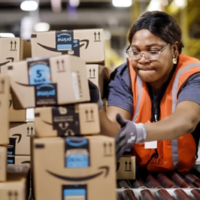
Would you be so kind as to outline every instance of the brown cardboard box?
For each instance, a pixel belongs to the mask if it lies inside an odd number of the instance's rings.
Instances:
[[[10,97],[9,101],[10,105],[9,114],[9,118],[10,120],[8,121],[13,122],[26,122],[26,109],[18,110],[13,109],[13,106],[12,97],[10,93]]]
[[[28,156],[7,156],[7,164],[10,165],[17,165],[30,166],[31,161],[31,157],[30,155]]]
[[[88,65],[87,63],[86,67],[87,71],[87,78],[91,81],[96,85],[97,85],[101,95],[103,97],[104,82],[103,73],[103,69],[106,67],[96,64],[92,64]]]
[[[118,163],[117,164],[117,179],[125,179],[134,180],[136,177],[136,169],[135,156],[130,156],[132,157],[124,156],[126,157],[121,157]]]
[[[104,37],[103,29],[90,29],[84,30],[70,30],[45,32],[41,33],[36,33],[32,34],[31,39],[32,53],[32,57],[51,56],[57,56],[62,54],[66,54],[73,55],[80,57],[86,61],[86,63],[104,63],[105,58],[104,41]]]
[[[48,137],[65,136],[84,135],[99,134],[100,132],[99,116],[97,104],[93,103],[86,103],[84,104],[79,104],[71,105],[60,107],[51,107],[35,108],[35,120],[36,136],[39,137]]]
[[[31,47],[30,42],[25,41],[19,38],[0,38],[0,68],[5,65],[11,62],[19,61],[28,58],[26,57],[31,57]]]
[[[28,179],[29,174],[29,170],[25,170],[21,171],[21,169],[17,169],[21,166],[14,166],[17,167],[16,171],[11,170],[11,172],[10,173],[8,168],[7,181],[5,182],[1,182],[0,185],[0,199],[3,200],[26,200],[28,199],[28,195],[29,193],[27,189],[30,187],[28,187],[29,183],[29,177]]]
[[[34,138],[33,143],[33,175],[35,199],[40,200],[49,199],[47,200],[62,199],[69,200],[73,199],[82,200],[116,200],[116,184],[115,154],[115,143],[113,138],[104,136],[90,136],[86,137],[69,137],[63,138],[59,137],[51,138]]]
[[[9,142],[10,140],[8,147],[8,155],[30,155],[30,137],[34,135],[35,135],[35,130],[34,123],[32,122],[28,122],[26,123],[10,123]]]
[[[0,146],[0,182],[2,181],[6,181],[7,161],[7,147],[5,146]]]
[[[86,68],[84,60],[73,56],[64,55],[62,56],[57,56],[49,58],[40,58],[30,59],[26,61],[17,62],[7,67],[7,73],[11,78],[11,87],[12,91],[13,105],[14,109],[21,109],[25,108],[42,106],[46,105],[51,106],[73,103],[88,101],[90,100],[88,84],[86,73]]]
[[[9,142],[8,136],[9,130],[9,103],[10,85],[10,81],[8,76],[4,75],[1,74],[0,77],[0,145],[7,145]]]

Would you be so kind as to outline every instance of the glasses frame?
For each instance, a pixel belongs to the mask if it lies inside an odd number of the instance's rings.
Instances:
[[[138,52],[141,57],[138,59],[132,59],[129,54],[129,52],[133,52],[133,51],[131,48],[130,50],[128,49],[132,46],[131,45],[127,48],[126,52],[131,59],[137,61],[141,59],[143,57],[147,60],[151,61],[156,60],[158,60],[160,56],[160,53],[163,52],[165,49],[169,44],[168,42],[168,44],[164,46],[161,50],[157,51],[153,51],[156,52],[158,52],[159,54],[159,55],[157,59],[147,59],[145,56],[146,52],[150,52],[152,51],[148,51]],[[141,55],[142,53],[142,57]]]

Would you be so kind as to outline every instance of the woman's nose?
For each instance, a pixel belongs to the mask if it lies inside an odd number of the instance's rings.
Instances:
[[[148,62],[148,60],[146,58],[144,53],[142,53],[140,54],[141,58],[137,61],[142,64]]]

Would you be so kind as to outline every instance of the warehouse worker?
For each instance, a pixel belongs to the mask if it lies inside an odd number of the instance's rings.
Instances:
[[[132,148],[132,154],[136,156],[138,166],[145,167],[150,171],[168,171],[176,169],[180,171],[185,171],[190,169],[195,163],[198,144],[200,133],[200,127],[199,123],[200,119],[200,60],[181,54],[183,45],[181,41],[181,30],[173,17],[163,12],[146,12],[139,17],[130,29],[129,36],[130,46],[127,51],[129,57],[128,61],[120,66],[112,73],[109,88],[108,104],[107,113],[105,113],[102,107],[102,103],[99,103],[100,109],[101,132],[106,135],[116,137],[116,152],[118,160],[127,149]],[[155,141],[151,145],[150,141]]]

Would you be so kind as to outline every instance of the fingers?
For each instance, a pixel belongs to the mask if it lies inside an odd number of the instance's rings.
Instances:
[[[116,115],[116,119],[117,121],[121,126],[122,127],[126,125],[126,121],[122,118],[120,114],[119,113]]]

